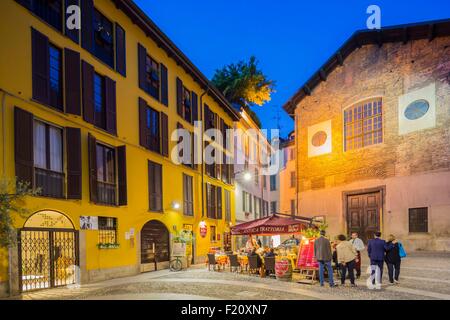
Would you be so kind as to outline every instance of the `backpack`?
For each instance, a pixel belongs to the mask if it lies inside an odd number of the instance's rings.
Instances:
[[[399,251],[400,258],[404,258],[408,255],[407,254],[403,246],[400,242],[398,242],[399,250]]]

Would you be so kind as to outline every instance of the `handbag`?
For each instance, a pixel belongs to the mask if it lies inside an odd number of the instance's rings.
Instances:
[[[408,255],[407,254],[403,246],[400,242],[398,242],[399,250],[399,251],[400,258],[404,258]]]

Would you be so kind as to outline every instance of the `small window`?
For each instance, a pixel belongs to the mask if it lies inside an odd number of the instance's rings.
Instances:
[[[366,100],[349,108],[344,111],[344,138],[345,136],[344,147],[345,151],[362,148],[368,146],[381,143],[383,142],[383,126],[382,101],[380,97],[376,99]]]
[[[98,127],[106,130],[106,111],[105,88],[105,81],[104,77],[96,73],[94,75],[94,111],[95,125]]]
[[[146,72],[147,92],[158,101],[160,98],[160,65],[153,59],[149,56],[147,56],[146,59]]]
[[[49,100],[50,105],[60,110],[63,110],[63,101],[62,78],[62,54],[60,49],[52,45],[49,45],[49,75],[50,97],[50,102]]]
[[[31,4],[30,8],[32,12],[52,26],[58,30],[62,32],[63,26],[62,4],[62,0],[31,0]]]
[[[425,208],[413,208],[409,209],[409,232],[414,233],[427,233],[428,231],[428,208],[424,207]]]
[[[275,191],[277,190],[277,186],[276,175],[271,175],[270,178],[270,191]]]
[[[117,218],[105,217],[99,217],[98,220],[98,243],[101,244],[116,244],[118,243],[117,238]]]
[[[405,117],[409,120],[416,120],[422,118],[427,113],[429,109],[429,102],[423,99],[421,99],[413,102],[407,106],[404,113]]]
[[[98,143],[96,147],[97,165],[97,188],[98,202],[102,204],[112,205],[116,205],[116,170],[115,149],[99,144]]]
[[[216,242],[217,240],[216,230],[216,226],[211,226],[210,229],[211,232],[210,237],[211,242]]]
[[[93,52],[95,56],[108,65],[114,69],[114,44],[113,23],[106,18],[105,16],[95,9],[94,11],[93,28],[94,35]]]
[[[147,108],[147,122],[146,120],[149,137],[148,136],[150,150],[160,153],[160,113],[155,110],[151,108]]]
[[[295,171],[291,171],[293,172],[290,172],[290,186],[291,188],[295,188],[296,186],[296,175]]]
[[[56,127],[40,121],[34,120],[34,160],[35,182],[35,187],[40,189],[40,195],[57,198],[62,198],[64,195],[64,185],[65,177],[63,167],[63,133],[62,129]]]
[[[255,186],[258,186],[259,185],[259,181],[260,177],[259,176],[259,172],[258,168],[255,168],[254,171],[254,180]]]
[[[276,213],[277,211],[277,203],[276,201],[272,201],[270,204],[270,213]]]
[[[192,113],[191,108],[191,92],[185,87],[183,87],[183,102],[182,100],[184,118],[187,122],[191,122]]]

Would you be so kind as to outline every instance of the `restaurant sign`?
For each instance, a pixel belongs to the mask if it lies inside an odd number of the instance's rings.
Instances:
[[[295,224],[291,225],[269,226],[259,226],[252,228],[240,229],[242,230],[236,229],[232,230],[232,234],[237,235],[261,234],[272,235],[272,234],[276,235],[278,234],[295,233],[300,232],[302,229],[302,225],[300,224]]]

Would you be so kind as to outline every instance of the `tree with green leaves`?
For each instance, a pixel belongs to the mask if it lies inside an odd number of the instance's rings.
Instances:
[[[268,79],[266,75],[259,69],[257,60],[253,55],[248,62],[244,61],[240,61],[226,66],[221,69],[217,70],[212,80],[212,82],[223,94],[228,101],[234,106],[245,109],[259,127],[261,127],[261,123],[258,117],[249,107],[263,105],[271,100],[271,94],[275,92],[275,81]]]
[[[29,210],[26,209],[24,197],[29,196],[39,195],[40,189],[34,190],[30,187],[30,183],[12,180],[2,179],[0,182],[0,247],[6,248],[16,243],[17,235],[14,226],[14,215],[25,218],[29,215]]]

